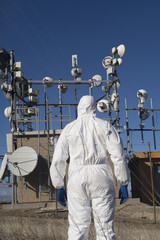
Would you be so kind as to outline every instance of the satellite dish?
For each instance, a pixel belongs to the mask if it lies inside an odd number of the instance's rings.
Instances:
[[[94,82],[94,86],[99,87],[102,83],[102,77],[99,75],[94,75],[92,78],[92,79]]]
[[[0,182],[2,180],[5,173],[5,172],[7,165],[7,154],[5,154],[3,159],[2,162],[0,170]]]
[[[118,57],[122,58],[124,56],[125,52],[125,46],[122,44],[117,47],[117,51]]]
[[[109,109],[109,104],[107,100],[100,100],[97,105],[97,107],[98,111],[102,113],[109,112],[110,108]]]
[[[8,164],[10,169],[12,173],[13,174],[17,176],[25,176],[29,174],[35,169],[37,165],[37,161],[38,159],[37,154],[33,148],[26,146],[22,147],[21,147],[14,151],[10,157],[9,162]]]
[[[8,107],[4,110],[4,114],[6,118],[10,118],[11,114],[11,106]]]

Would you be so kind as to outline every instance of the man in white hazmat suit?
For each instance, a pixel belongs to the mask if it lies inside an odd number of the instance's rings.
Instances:
[[[96,104],[94,98],[91,96],[82,96],[78,105],[78,118],[69,124],[63,129],[56,146],[50,170],[51,179],[54,187],[57,188],[58,201],[65,206],[65,202],[66,194],[63,188],[64,184],[64,178],[66,170],[66,162],[70,157],[69,170],[69,175],[67,191],[69,216],[68,214],[69,222],[68,240],[88,240],[88,231],[91,220],[91,210],[93,211],[94,221],[97,236],[97,240],[116,240],[113,225],[115,202],[115,197],[114,182],[111,168],[108,160],[109,154],[114,166],[114,172],[117,179],[121,184],[120,194],[121,196],[121,203],[125,202],[128,197],[127,193],[128,175],[128,170],[124,154],[122,143],[118,133],[108,122],[96,117]]]

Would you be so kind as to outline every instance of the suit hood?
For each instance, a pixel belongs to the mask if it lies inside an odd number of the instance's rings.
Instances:
[[[93,97],[94,96],[85,95],[87,96],[83,96],[80,100],[78,106],[78,116],[89,114],[94,115],[96,115],[96,103]]]

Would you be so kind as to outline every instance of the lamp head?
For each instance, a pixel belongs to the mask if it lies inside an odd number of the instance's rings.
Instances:
[[[144,104],[145,100],[147,99],[148,95],[147,91],[143,89],[141,89],[137,91],[137,97],[139,101],[140,104]]]

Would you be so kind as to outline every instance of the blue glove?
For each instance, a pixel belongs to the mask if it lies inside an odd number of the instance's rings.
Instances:
[[[119,198],[121,198],[120,204],[121,204],[125,203],[128,199],[128,196],[127,185],[125,185],[121,184],[121,186],[119,190]]]
[[[67,200],[67,194],[64,188],[59,188],[61,189],[57,189],[57,200],[62,206],[66,206],[66,201],[64,200]]]

